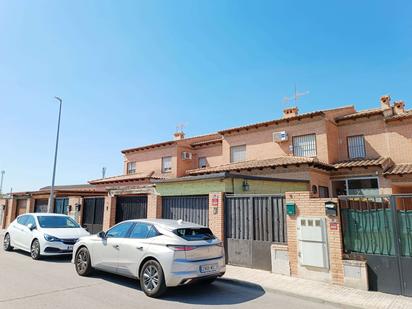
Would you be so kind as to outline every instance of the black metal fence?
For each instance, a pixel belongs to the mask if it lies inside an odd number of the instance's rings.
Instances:
[[[209,208],[209,195],[195,195],[193,196],[166,196],[162,198],[162,217],[166,219],[182,220],[206,226],[208,226]]]
[[[227,262],[231,264],[267,270],[271,270],[271,247],[272,243],[287,243],[285,204],[285,198],[281,195],[226,195],[225,202],[226,251],[227,257]]]

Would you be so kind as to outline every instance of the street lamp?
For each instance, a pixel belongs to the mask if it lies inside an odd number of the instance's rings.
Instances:
[[[2,194],[3,183],[5,171],[3,169],[0,173],[1,173],[0,188],[0,197]]]
[[[59,137],[60,123],[61,113],[62,103],[62,99],[56,96],[54,97],[59,103],[59,111],[58,120],[57,133],[55,149],[54,161],[53,172],[52,181],[48,206],[47,212],[50,213],[52,210],[54,203],[54,189],[55,179],[56,167],[58,148]]]

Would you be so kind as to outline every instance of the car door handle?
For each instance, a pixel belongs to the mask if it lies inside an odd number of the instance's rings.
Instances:
[[[119,247],[119,245],[113,245],[113,248],[118,249]]]
[[[136,247],[136,249],[141,250],[143,250],[143,246],[140,246]]]

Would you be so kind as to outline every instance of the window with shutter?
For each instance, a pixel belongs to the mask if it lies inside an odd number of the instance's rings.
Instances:
[[[246,145],[241,145],[239,146],[232,146],[230,149],[230,156],[231,154],[230,161],[232,163],[239,162],[247,160],[246,159]]]

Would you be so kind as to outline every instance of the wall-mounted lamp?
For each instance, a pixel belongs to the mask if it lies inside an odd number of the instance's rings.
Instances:
[[[249,191],[250,187],[247,181],[248,180],[244,180],[242,184],[242,187],[243,191]]]

